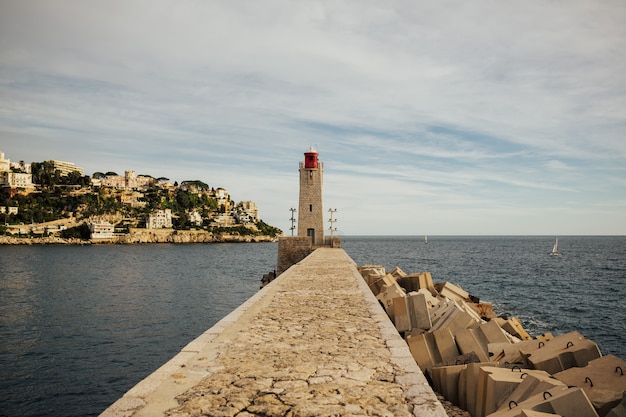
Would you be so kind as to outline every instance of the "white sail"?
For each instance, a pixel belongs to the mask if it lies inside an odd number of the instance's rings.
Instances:
[[[555,238],[555,242],[552,250],[550,253],[550,255],[556,256],[560,255],[558,248],[558,238]]]

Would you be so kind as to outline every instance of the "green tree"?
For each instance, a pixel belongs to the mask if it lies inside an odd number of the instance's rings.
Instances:
[[[278,228],[269,225],[260,219],[256,224],[260,234],[263,235],[272,236],[270,237],[275,237],[282,234],[282,230]]]
[[[59,184],[61,176],[59,171],[54,169],[54,163],[51,161],[45,161],[40,163],[36,162],[31,163],[31,170],[33,181],[33,183],[38,184],[43,188],[51,188],[58,184]]]

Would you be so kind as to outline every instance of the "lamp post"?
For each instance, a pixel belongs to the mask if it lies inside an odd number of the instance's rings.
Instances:
[[[329,226],[331,240],[332,242],[333,236],[333,232],[337,230],[337,229],[333,227],[333,225],[337,220],[338,219],[333,219],[333,214],[337,212],[337,209],[329,209],[330,217],[330,219],[328,220],[330,224],[330,228]]]
[[[295,224],[296,222],[296,218],[295,220],[294,214],[297,210],[294,208],[290,208],[291,214],[291,218],[289,219],[291,222],[291,226],[290,228],[292,237],[294,235],[294,231],[296,228]]]

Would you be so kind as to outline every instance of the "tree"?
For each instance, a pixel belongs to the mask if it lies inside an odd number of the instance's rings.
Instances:
[[[193,208],[194,205],[192,199],[193,195],[183,190],[179,189],[176,194],[176,201],[178,205],[181,209],[186,210]]]
[[[71,185],[81,185],[82,180],[83,178],[79,172],[77,171],[72,171],[62,178],[60,182],[64,184]]]
[[[35,162],[31,163],[31,171],[33,179],[33,183],[38,184],[42,186],[42,188],[50,188],[58,184],[61,178],[59,170],[55,170],[53,161],[45,161],[41,163]]]
[[[86,239],[90,239],[91,233],[87,224],[83,223],[81,225],[61,231],[61,237],[66,239],[71,238]]]
[[[261,220],[259,220],[256,224],[260,234],[275,237],[278,235],[282,234],[282,230],[278,228],[269,225]]]
[[[207,191],[209,190],[209,186],[205,183],[199,180],[186,180],[181,183],[181,186],[185,186],[185,185],[194,187],[200,191]]]

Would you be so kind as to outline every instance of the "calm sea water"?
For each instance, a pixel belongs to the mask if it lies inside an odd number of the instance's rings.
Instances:
[[[275,267],[277,245],[272,243],[252,244],[78,246],[0,247],[0,416],[74,416],[97,415],[134,385],[177,353],[181,348],[258,291],[261,276]],[[493,302],[498,312],[520,317],[531,335],[549,331],[557,334],[577,330],[598,343],[604,354],[612,353],[626,359],[626,237],[560,237],[561,257],[548,257],[554,239],[549,237],[433,237],[426,246],[421,238],[397,237],[342,237],[342,247],[359,264],[380,264],[389,269],[399,265],[405,272],[431,271],[434,281],[451,281],[484,300]]]

